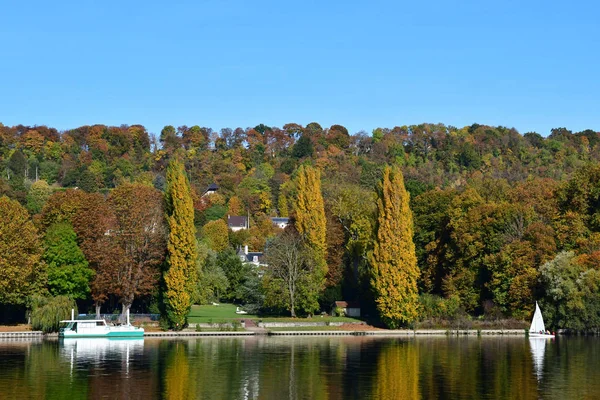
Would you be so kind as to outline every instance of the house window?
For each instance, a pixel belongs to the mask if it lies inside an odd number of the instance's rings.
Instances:
[[[258,263],[258,256],[253,256],[253,261],[254,263]]]

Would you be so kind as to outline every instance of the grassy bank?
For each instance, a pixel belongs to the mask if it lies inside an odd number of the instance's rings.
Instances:
[[[236,314],[236,306],[232,304],[226,304],[224,303],[217,306],[211,305],[193,305],[190,312],[188,315],[188,323],[218,323],[229,322],[233,320],[246,319],[257,319],[259,316],[248,314]]]
[[[243,319],[251,319],[257,322],[342,322],[346,323],[361,322],[361,320],[354,318],[346,317],[314,316],[310,318],[301,318],[279,317],[270,316],[266,317],[250,314],[236,314],[236,306],[232,304],[228,304],[222,303],[217,306],[211,305],[193,305],[188,316],[188,323],[220,323]]]

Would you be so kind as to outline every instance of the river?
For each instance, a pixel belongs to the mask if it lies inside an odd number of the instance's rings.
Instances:
[[[405,338],[333,337],[247,337],[239,338],[150,339],[121,340],[95,339],[47,340],[0,340],[0,399],[212,399],[498,399],[600,399],[600,339],[588,337],[545,339],[528,339],[524,337],[427,337]]]

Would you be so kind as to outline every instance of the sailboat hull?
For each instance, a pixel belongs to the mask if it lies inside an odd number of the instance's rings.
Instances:
[[[553,338],[556,336],[552,334],[545,334],[533,333],[529,333],[529,338]]]

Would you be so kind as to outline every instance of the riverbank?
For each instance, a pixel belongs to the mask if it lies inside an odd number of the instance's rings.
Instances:
[[[273,330],[265,329],[261,331],[248,331],[244,330],[236,331],[176,331],[145,332],[144,337],[149,338],[172,337],[225,337],[264,335],[273,336],[405,336],[492,336],[526,336],[526,331],[522,330],[387,330],[383,329],[363,330],[355,330],[333,329],[326,330],[322,329],[271,329]],[[44,334],[40,331],[23,331],[19,332],[0,332],[0,339],[31,338],[56,338],[58,334]]]

